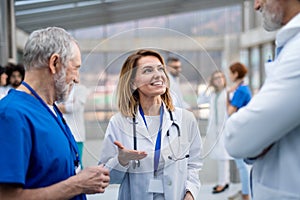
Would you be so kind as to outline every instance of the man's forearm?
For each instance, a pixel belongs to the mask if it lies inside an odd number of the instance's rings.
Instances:
[[[0,184],[0,199],[3,200],[41,200],[41,199],[46,200],[66,200],[71,198],[81,193],[81,189],[80,188],[76,183],[76,179],[72,176],[71,178],[53,185],[46,187],[34,189],[23,189],[21,186],[13,184]]]

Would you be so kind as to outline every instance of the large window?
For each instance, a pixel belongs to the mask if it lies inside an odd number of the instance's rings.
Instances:
[[[160,52],[165,59],[170,55],[176,56],[182,61],[183,69],[180,79],[181,87],[185,100],[190,104],[192,108],[197,108],[198,87],[207,85],[209,77],[214,70],[222,68],[223,53],[222,44],[217,44],[210,49],[203,48],[208,41],[211,44],[219,42],[219,37],[225,34],[238,33],[241,31],[241,6],[232,6],[200,11],[142,19],[126,22],[111,24],[103,26],[77,30],[73,30],[72,33],[78,40],[95,40],[95,47],[89,52],[83,52],[83,67],[81,70],[81,77],[82,83],[88,86],[93,93],[89,98],[87,108],[86,118],[89,125],[90,133],[96,132],[96,120],[105,131],[105,125],[112,114],[116,111],[115,98],[114,94],[120,70],[122,65],[129,53],[142,47],[153,48]],[[163,43],[163,48],[159,48],[156,42]],[[144,45],[140,45],[142,40]],[[215,37],[217,41],[213,41]]]

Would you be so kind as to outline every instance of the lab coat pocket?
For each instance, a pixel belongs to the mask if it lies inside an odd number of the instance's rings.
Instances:
[[[265,186],[260,183],[255,183],[254,187],[253,196],[254,194],[254,199],[273,200],[299,200],[300,198],[300,196],[294,193],[283,191],[279,189],[272,188]]]
[[[173,157],[176,159],[176,163],[177,161],[179,166],[179,170],[182,174],[183,173],[187,172],[187,166],[189,155],[190,143],[186,142],[187,143],[180,143],[180,145],[176,148],[180,148],[179,149],[177,155],[175,150]]]
[[[274,73],[275,70],[274,69],[276,66],[275,60],[274,62],[271,62],[265,63],[265,73],[268,78],[271,78],[273,73]]]

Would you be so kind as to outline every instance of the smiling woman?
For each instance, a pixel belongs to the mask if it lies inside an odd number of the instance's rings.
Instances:
[[[169,79],[167,74],[165,70],[164,61],[161,55],[157,52],[150,50],[141,50],[129,56],[123,65],[121,70],[119,79],[119,83],[117,87],[118,105],[120,112],[124,115],[129,117],[133,117],[136,111],[137,106],[141,100],[140,98],[146,97],[148,92],[144,90],[150,90],[149,92],[153,91],[155,88],[163,91],[156,91],[160,95],[156,95],[165,103],[167,108],[174,111],[174,108],[170,94],[169,89]],[[155,85],[160,84],[161,82],[162,87],[152,87]],[[145,83],[148,81],[147,85]]]
[[[122,66],[117,89],[118,99],[118,104],[120,112],[113,116],[109,123],[103,143],[100,162],[110,169],[110,173],[111,183],[121,184],[118,199],[123,200],[129,199],[133,200],[146,199],[144,200],[169,199],[180,199],[189,200],[196,199],[200,188],[199,171],[202,165],[200,158],[201,148],[201,142],[200,133],[194,115],[189,111],[173,106],[169,90],[169,79],[165,69],[164,61],[158,52],[150,50],[139,50],[129,56]]]
[[[139,94],[140,102],[147,101],[155,101],[155,98],[159,104],[160,102],[160,95],[164,94],[166,92],[167,84],[167,76],[165,72],[165,69],[163,65],[156,56],[146,56],[137,61],[137,65],[136,76],[132,83],[133,87],[137,89]]]

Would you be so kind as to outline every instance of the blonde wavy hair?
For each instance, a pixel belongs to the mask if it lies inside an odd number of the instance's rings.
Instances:
[[[169,87],[170,83],[169,78],[166,72],[164,60],[162,56],[158,52],[151,50],[147,50],[143,49],[133,53],[127,58],[122,67],[119,77],[119,81],[117,87],[117,104],[120,112],[125,116],[130,117],[134,117],[136,112],[137,107],[139,103],[139,95],[137,90],[132,88],[132,84],[134,79],[136,75],[137,63],[142,57],[151,56],[157,57],[164,67],[164,72],[167,78],[168,86],[165,93],[161,95],[162,100],[165,104],[167,109],[173,111],[174,107],[170,93]]]

